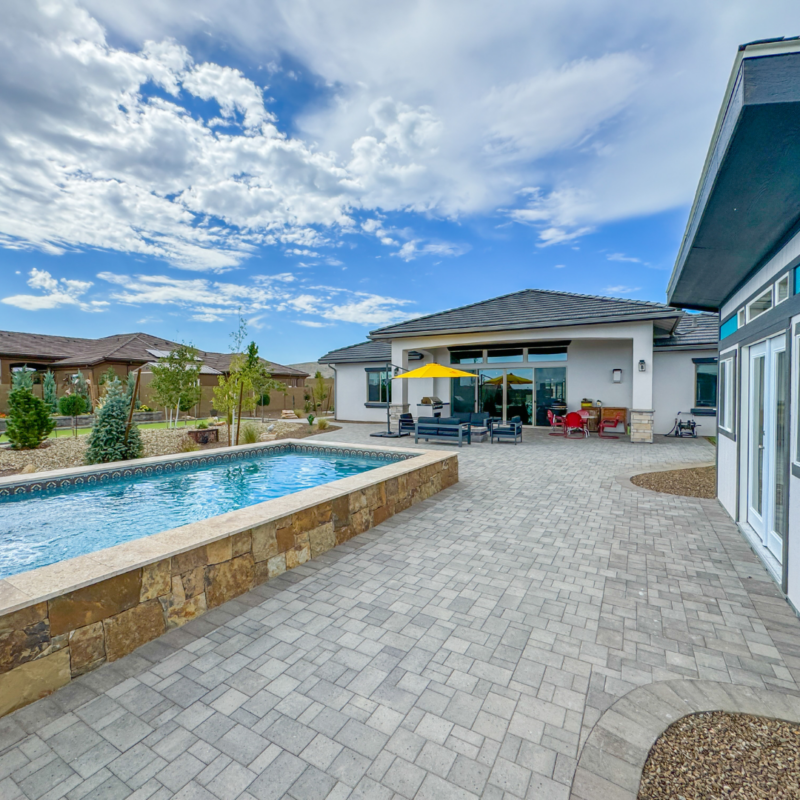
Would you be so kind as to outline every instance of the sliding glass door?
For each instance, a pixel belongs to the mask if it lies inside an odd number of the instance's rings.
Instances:
[[[533,425],[533,396],[534,374],[533,369],[516,369],[506,371],[506,420],[518,415],[523,425]]]
[[[504,369],[485,369],[478,371],[478,411],[489,413],[492,417],[502,417],[504,410]]]
[[[540,427],[549,425],[547,411],[554,408],[560,414],[564,412],[566,400],[566,367],[560,367],[535,368],[535,382],[536,404],[535,424]]]

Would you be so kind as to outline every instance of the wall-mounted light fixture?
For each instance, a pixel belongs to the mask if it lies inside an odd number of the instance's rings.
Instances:
[[[612,383],[622,383],[622,369],[612,369]]]
[[[638,365],[638,369],[641,373],[646,371],[646,364],[645,360],[641,359],[643,360],[639,360]]]

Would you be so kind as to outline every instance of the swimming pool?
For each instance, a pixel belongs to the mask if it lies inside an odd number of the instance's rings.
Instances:
[[[6,577],[195,522],[371,470],[388,464],[385,456],[365,453],[360,455],[316,448],[311,452],[286,447],[257,451],[239,456],[178,460],[165,467],[106,471],[103,475],[63,482],[38,485],[38,490],[0,497],[0,578]]]

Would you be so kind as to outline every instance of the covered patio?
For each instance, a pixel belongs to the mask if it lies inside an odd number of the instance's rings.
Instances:
[[[626,476],[660,466],[713,462],[715,450],[704,440],[657,440],[647,449],[593,437],[570,449],[543,431],[528,431],[519,447],[471,447],[458,452],[461,482],[341,546],[263,585],[0,721],[0,794],[4,800],[89,797],[227,800],[386,798],[534,798],[592,800],[635,798],[643,755],[668,720],[706,701],[719,706],[769,700],[776,715],[800,712],[800,624],[719,503],[660,495],[632,487]],[[346,425],[321,439],[367,443],[374,425]]]

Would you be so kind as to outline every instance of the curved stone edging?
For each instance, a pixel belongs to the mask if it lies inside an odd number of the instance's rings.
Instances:
[[[653,744],[670,725],[687,715],[706,711],[721,711],[750,714],[800,723],[800,696],[717,682],[696,680],[673,680],[653,683],[633,689],[605,711],[593,728],[581,752],[572,785],[570,800],[636,800],[643,768]]]
[[[664,498],[672,498],[681,497],[686,499],[703,503],[711,503],[718,504],[718,499],[692,497],[683,495],[677,495],[664,492],[660,492],[633,484],[631,478],[636,476],[660,472],[675,471],[682,469],[695,469],[716,466],[715,460],[708,462],[696,462],[688,464],[682,462],[670,465],[660,465],[652,467],[638,468],[615,475],[615,479],[622,487],[636,492],[654,495]]]

